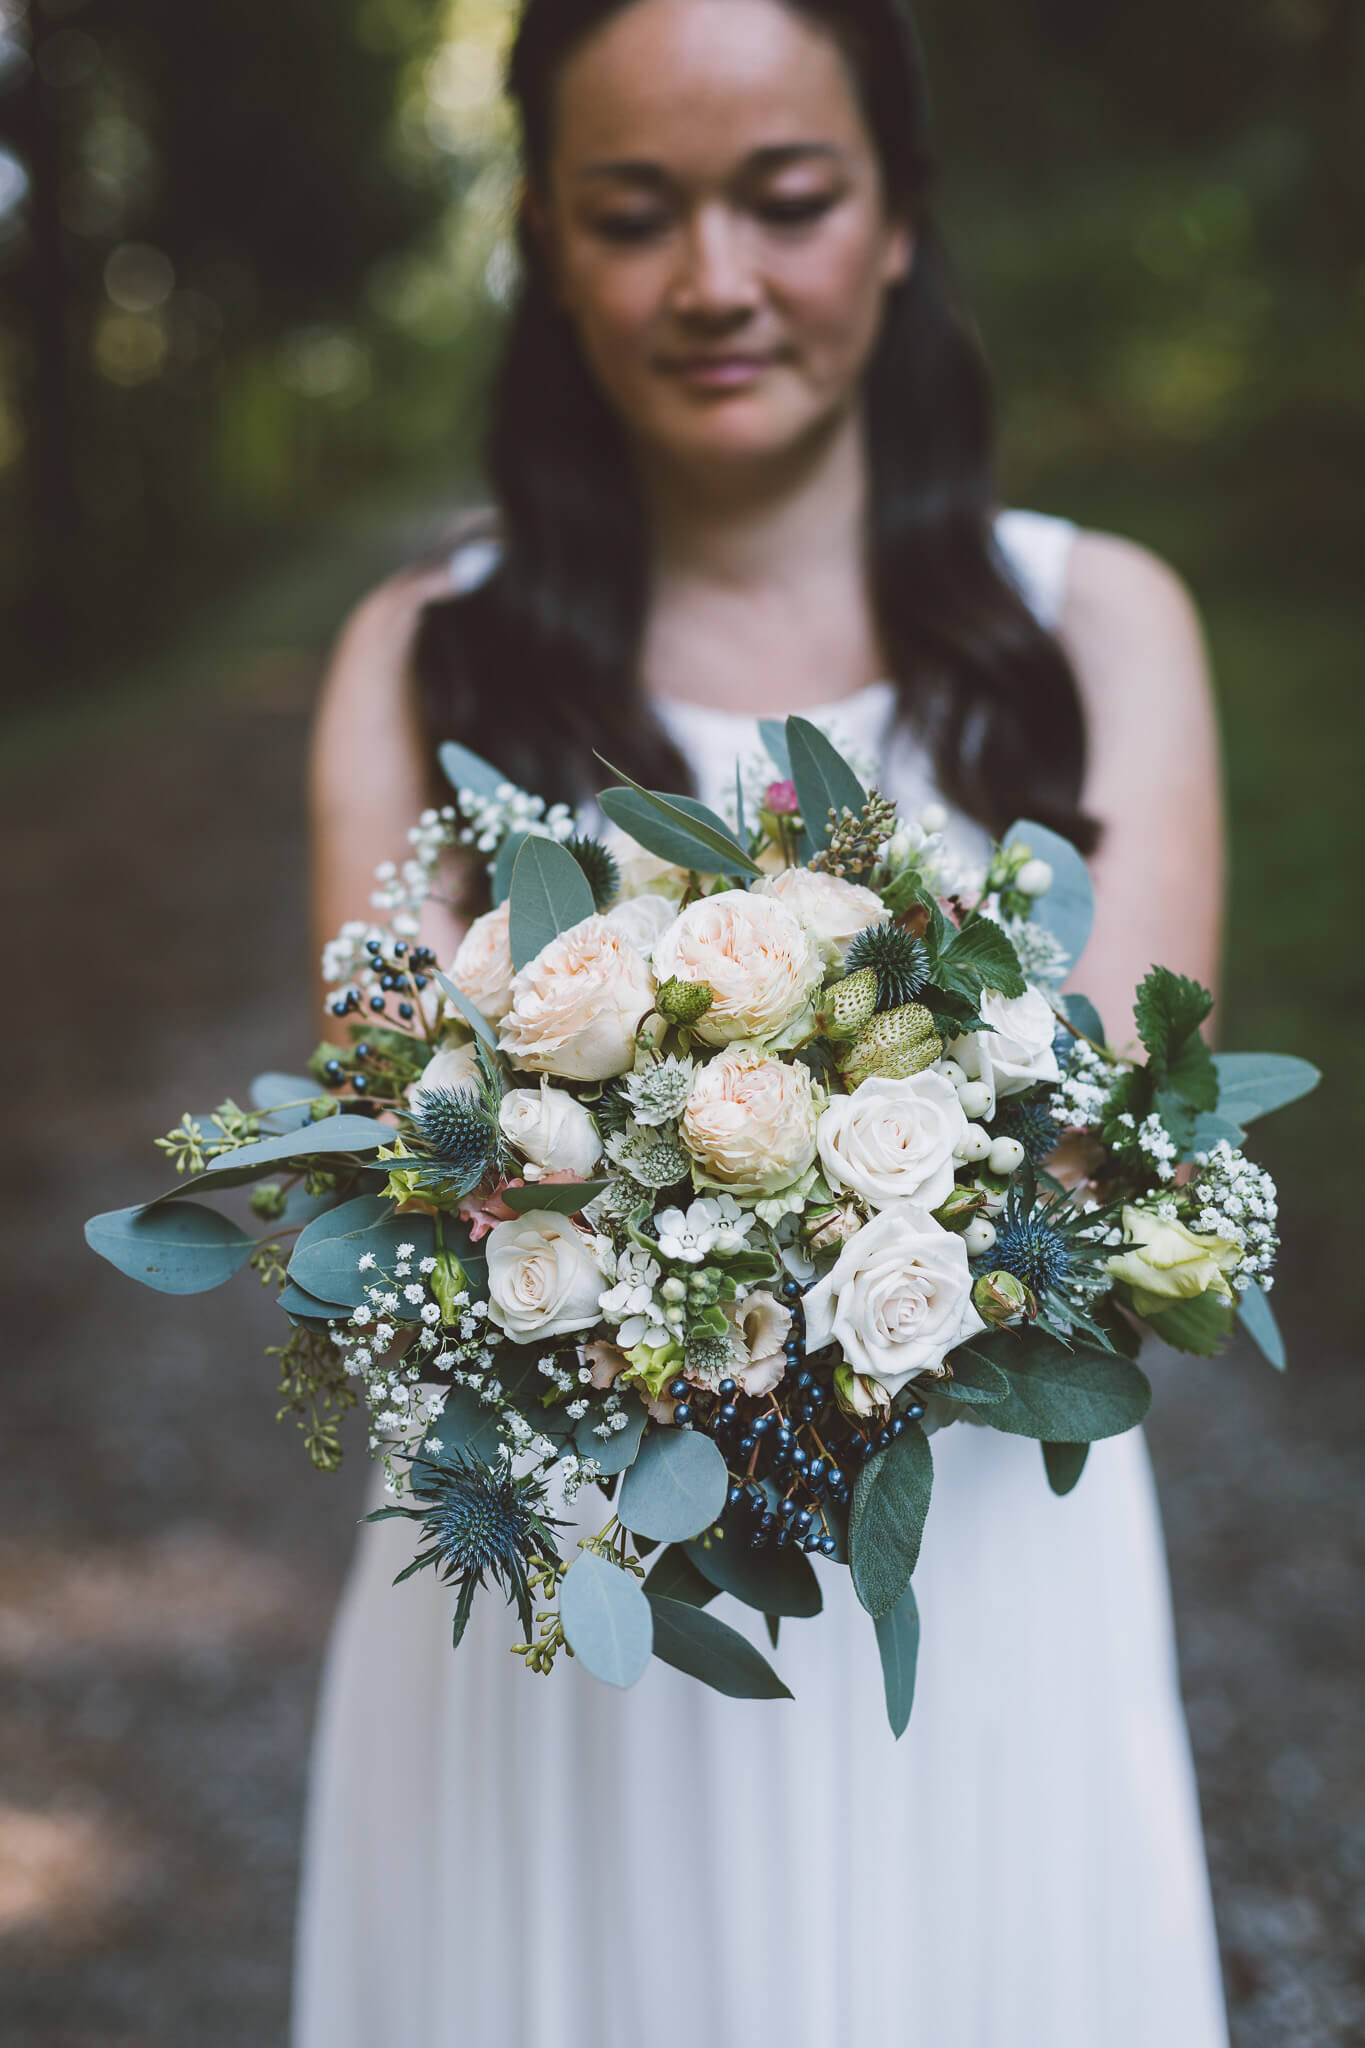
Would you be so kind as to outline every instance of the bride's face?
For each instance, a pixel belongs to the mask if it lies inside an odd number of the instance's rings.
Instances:
[[[557,82],[553,143],[544,192],[532,196],[532,214],[559,294],[601,385],[643,447],[694,467],[769,459],[793,449],[851,404],[877,336],[886,287],[906,274],[911,258],[910,230],[887,211],[878,156],[836,42],[779,0],[637,0],[591,35],[566,62]]]

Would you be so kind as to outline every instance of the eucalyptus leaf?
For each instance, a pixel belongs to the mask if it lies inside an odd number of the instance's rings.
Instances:
[[[1246,1133],[1242,1127],[1220,1111],[1200,1113],[1194,1120],[1187,1150],[1189,1156],[1200,1151],[1212,1151],[1221,1140],[1225,1140],[1233,1149],[1241,1149]]]
[[[790,1692],[757,1649],[733,1628],[688,1602],[656,1595],[648,1595],[654,1622],[654,1656],[728,1697],[746,1699],[792,1698]]]
[[[646,849],[669,863],[704,874],[757,875],[761,872],[719,819],[691,799],[666,799],[633,785],[604,790],[597,801],[605,815]]]
[[[444,973],[437,971],[434,978],[447,999],[453,1004],[481,1042],[492,1052],[497,1052],[497,1038],[491,1026],[468,997]]]
[[[601,1421],[600,1413],[591,1410],[575,1424],[573,1442],[579,1457],[595,1459],[604,1478],[625,1470],[635,1460],[649,1413],[640,1402],[625,1411],[628,1418],[625,1428],[604,1439],[595,1435],[593,1430]]]
[[[325,1301],[308,1293],[288,1279],[276,1299],[277,1306],[289,1315],[315,1321],[335,1321],[348,1319],[350,1307]]]
[[[269,1072],[256,1077],[250,1084],[249,1100],[253,1108],[268,1113],[270,1123],[276,1131],[294,1129],[311,1123],[311,1102],[323,1093],[311,1077]]]
[[[786,725],[784,721],[773,719],[759,720],[759,731],[763,746],[779,772],[779,780],[792,781],[791,756],[787,741]]]
[[[96,1215],[85,1224],[84,1235],[91,1248],[126,1275],[162,1293],[185,1295],[208,1291],[223,1283],[244,1266],[256,1241],[248,1233],[216,1211],[196,1203],[178,1202],[136,1207]]]
[[[911,1424],[887,1449],[875,1455],[857,1475],[850,1509],[849,1536],[852,1577],[860,1602],[878,1619],[899,1601],[909,1583],[917,1561],[932,1490],[933,1464],[928,1438],[918,1424]]]
[[[621,1689],[635,1684],[647,1668],[653,1649],[653,1609],[634,1574],[592,1552],[582,1552],[570,1568],[559,1590],[559,1615],[567,1643],[592,1676]]]
[[[1106,1043],[1103,1024],[1099,1014],[1093,1003],[1083,995],[1067,991],[1060,999],[1068,1021],[1096,1046],[1103,1047]]]
[[[494,859],[490,880],[493,905],[498,907],[507,900],[510,894],[516,859],[522,846],[531,833],[525,830],[515,830],[507,833]]]
[[[819,1614],[823,1604],[821,1588],[807,1556],[794,1548],[753,1550],[746,1539],[732,1524],[722,1535],[694,1540],[686,1546],[686,1556],[708,1582],[765,1614],[806,1618]]]
[[[831,830],[829,812],[839,815],[846,809],[859,816],[867,801],[866,792],[852,768],[819,728],[804,718],[793,716],[786,721],[786,735],[791,779],[795,785],[807,845],[815,851],[829,844]]]
[[[462,1452],[472,1453],[491,1463],[496,1458],[502,1442],[497,1409],[481,1401],[475,1388],[460,1386],[450,1391],[440,1416],[434,1419],[425,1433],[426,1438],[436,1440],[447,1457],[452,1458]],[[413,1465],[414,1490],[422,1492],[421,1472],[430,1469],[427,1460],[419,1459]]]
[[[205,1168],[205,1177],[226,1184],[229,1174],[235,1182],[262,1177],[268,1167],[335,1155],[372,1153],[393,1141],[394,1131],[376,1119],[344,1112],[308,1125],[297,1131],[287,1131],[220,1155]]]
[[[623,1477],[617,1511],[621,1523],[633,1532],[664,1542],[686,1542],[717,1521],[724,1507],[729,1478],[724,1457],[711,1439],[693,1431],[661,1426],[645,1436],[638,1455]]]
[[[899,1600],[875,1621],[876,1637],[881,1660],[887,1715],[894,1737],[899,1740],[909,1723],[914,1698],[920,1630],[918,1608],[912,1585],[907,1585]]]
[[[451,787],[458,794],[466,789],[481,797],[492,797],[509,785],[507,776],[476,753],[453,741],[448,741],[439,747],[438,756],[441,767]]]
[[[1063,1497],[1070,1493],[1079,1481],[1089,1453],[1089,1443],[1054,1443],[1043,1441],[1042,1450],[1048,1482],[1054,1494]]]
[[[1311,1093],[1321,1080],[1320,1071],[1303,1059],[1286,1055],[1221,1053],[1212,1057],[1219,1079],[1218,1114],[1244,1126]]]
[[[681,1601],[695,1607],[704,1607],[717,1597],[719,1589],[700,1573],[691,1561],[685,1546],[674,1544],[662,1550],[645,1580],[646,1595]]]
[[[289,1278],[306,1292],[324,1300],[341,1302],[353,1308],[368,1302],[367,1287],[384,1283],[398,1260],[398,1245],[409,1242],[415,1247],[410,1259],[414,1273],[420,1260],[435,1253],[434,1219],[421,1213],[397,1215],[388,1203],[386,1219],[362,1228],[337,1231],[305,1243],[303,1236],[296,1244],[288,1268]],[[396,1321],[417,1321],[420,1309],[404,1300],[399,1287],[399,1308],[389,1312]],[[364,1255],[372,1256],[374,1264],[362,1271],[359,1262]]]
[[[1267,1295],[1263,1288],[1253,1282],[1239,1297],[1237,1316],[1243,1327],[1269,1363],[1279,1371],[1286,1371],[1288,1363],[1285,1346]]]
[[[1047,893],[1033,902],[1030,920],[1052,933],[1066,951],[1074,968],[1086,948],[1094,921],[1094,893],[1090,873],[1082,856],[1070,841],[1035,821],[1020,819],[1004,835],[1004,844],[1022,843],[1029,846],[1032,857],[1046,861],[1053,871],[1053,885]]]
[[[989,1423],[1007,1433],[1058,1443],[1089,1442],[1125,1433],[1143,1420],[1151,1404],[1151,1386],[1136,1365],[1114,1353],[1069,1348],[1038,1330],[1023,1333],[997,1332],[989,1342],[989,1361],[1006,1371],[1009,1382],[1009,1395],[988,1410]]]
[[[1235,1319],[1234,1305],[1221,1296],[1208,1292],[1193,1299],[1174,1301],[1167,1308],[1146,1313],[1144,1319],[1159,1338],[1174,1349],[1197,1356],[1213,1357],[1221,1352],[1231,1334]]]
[[[500,1191],[500,1199],[517,1214],[542,1213],[572,1216],[611,1187],[613,1183],[605,1178],[578,1182],[534,1182],[519,1188],[505,1188]]]
[[[525,840],[516,857],[509,899],[509,943],[513,965],[519,972],[555,939],[595,914],[591,887],[581,869],[567,849],[551,838],[532,836]]]

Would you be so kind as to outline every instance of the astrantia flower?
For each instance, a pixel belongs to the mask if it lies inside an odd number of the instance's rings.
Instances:
[[[620,1084],[620,1091],[630,1103],[637,1123],[656,1127],[680,1116],[687,1103],[695,1071],[692,1059],[668,1056],[640,1072],[624,1077]]]
[[[430,1565],[459,1592],[453,1627],[453,1645],[458,1646],[467,1624],[475,1590],[485,1584],[486,1573],[506,1589],[509,1602],[516,1603],[522,1627],[528,1638],[532,1628],[531,1603],[526,1571],[527,1561],[534,1556],[557,1557],[553,1530],[561,1524],[546,1511],[544,1482],[535,1474],[517,1478],[507,1460],[494,1467],[466,1448],[452,1457],[425,1458],[413,1467],[412,1488],[422,1508],[382,1508],[367,1518],[373,1520],[400,1516],[420,1523],[427,1545],[398,1576],[397,1584]]]

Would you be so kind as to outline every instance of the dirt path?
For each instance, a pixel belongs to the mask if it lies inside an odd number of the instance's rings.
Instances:
[[[314,1477],[292,1432],[273,1423],[273,1381],[260,1347],[276,1334],[267,1299],[244,1277],[206,1304],[157,1298],[123,1281],[82,1247],[82,1218],[153,1192],[166,1179],[149,1137],[272,1066],[294,1066],[316,1037],[306,1000],[301,765],[316,652],[279,645],[242,655],[228,688],[149,705],[86,740],[36,751],[11,792],[2,866],[6,954],[24,1028],[10,1037],[1,1436],[7,1452],[0,1529],[0,2044],[47,2048],[265,2048],[284,2039],[300,1802],[319,1657],[347,1556],[363,1472],[358,1453],[338,1481]],[[1365,1385],[1300,1327],[1288,1383],[1251,1360],[1163,1363],[1152,1441],[1165,1508],[1185,1672],[1238,2048],[1341,2048],[1365,2034],[1365,1810],[1352,1620],[1365,1558],[1360,1482]]]

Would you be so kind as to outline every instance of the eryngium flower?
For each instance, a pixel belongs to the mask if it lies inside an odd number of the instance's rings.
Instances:
[[[595,910],[599,913],[605,912],[615,901],[620,889],[620,871],[618,863],[607,847],[591,837],[578,836],[568,841],[566,849],[575,860],[591,889]]]
[[[479,1094],[473,1088],[443,1088],[421,1091],[410,1113],[414,1135],[434,1156],[432,1178],[462,1193],[477,1185],[494,1157],[498,1136]]]
[[[922,941],[908,934],[891,921],[869,926],[855,937],[846,955],[845,968],[850,973],[869,968],[876,972],[878,983],[877,1009],[887,1011],[902,1008],[914,1002],[929,979],[928,953]]]
[[[545,1512],[545,1485],[537,1475],[515,1476],[509,1461],[493,1466],[466,1448],[452,1456],[422,1457],[412,1467],[413,1493],[426,1504],[419,1508],[388,1507],[376,1511],[366,1519],[406,1518],[419,1523],[427,1545],[397,1577],[395,1585],[427,1567],[434,1567],[445,1583],[459,1586],[452,1640],[459,1647],[476,1592],[488,1574],[506,1590],[509,1604],[515,1602],[523,1630],[529,1639],[532,1628],[531,1600],[526,1567],[532,1556],[557,1557],[553,1531],[560,1523]]]
[[[1040,1164],[1056,1150],[1062,1139],[1062,1128],[1051,1115],[1045,1098],[1041,1100],[1007,1102],[999,1114],[995,1127],[996,1134],[1013,1138],[1022,1144],[1027,1155],[1035,1164]]]
[[[1064,1235],[1052,1226],[1045,1210],[1012,1215],[1005,1213],[997,1227],[996,1240],[988,1255],[991,1267],[1014,1275],[1037,1295],[1062,1286],[1073,1270],[1072,1253]]]

